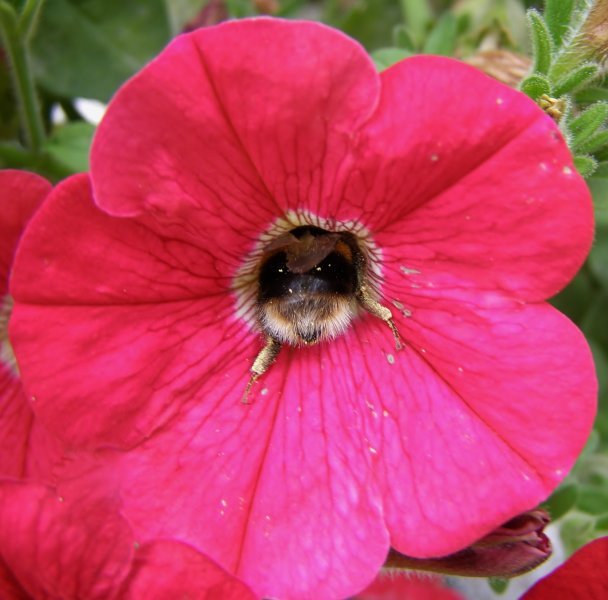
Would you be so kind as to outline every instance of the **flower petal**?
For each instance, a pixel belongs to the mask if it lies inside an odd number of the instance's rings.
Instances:
[[[239,263],[227,253],[228,266],[218,264],[208,251],[217,241],[202,241],[196,245],[173,238],[170,227],[160,235],[151,230],[150,219],[114,218],[99,210],[93,203],[88,176],[81,174],[67,179],[56,187],[30,224],[15,258],[15,273],[10,285],[15,301],[49,305],[121,305],[130,306],[151,303],[159,303],[211,296],[228,290],[232,272]]]
[[[104,487],[115,487],[121,495],[123,510],[140,538],[173,536],[196,547],[247,583],[259,596],[299,598],[324,597],[345,597],[370,583],[384,561],[389,546],[388,533],[382,521],[382,501],[372,477],[368,446],[356,422],[358,400],[351,397],[343,386],[339,397],[334,390],[332,381],[318,379],[319,348],[296,354],[286,350],[257,387],[254,403],[248,407],[239,402],[247,377],[247,365],[235,360],[214,376],[213,391],[200,404],[171,422],[171,426],[154,432],[145,443],[124,453],[106,451],[97,453],[97,462],[82,475],[80,463],[64,474],[66,495],[74,495],[87,488],[105,471]]]
[[[568,598],[568,600],[584,600],[605,598],[608,594],[608,575],[606,569],[608,562],[608,537],[603,537],[595,540],[584,546],[572,555],[572,557],[550,574],[536,583],[522,598],[522,600],[552,600],[556,598]]]
[[[355,596],[353,600],[465,600],[457,591],[444,586],[440,578],[413,572],[398,574],[381,572],[375,581],[367,588]]]
[[[139,220],[110,217],[92,205],[87,176],[76,176],[57,187],[31,224],[17,255],[11,289],[17,301],[11,321],[11,338],[19,358],[23,382],[35,411],[53,432],[72,443],[95,446],[104,443],[128,446],[136,443],[181,410],[184,403],[195,402],[207,392],[209,377],[220,370],[237,347],[246,349],[257,343],[246,324],[235,319],[233,300],[227,290],[227,283],[214,270],[203,251],[151,233]]]
[[[92,176],[98,205],[115,214],[134,214],[149,210],[158,215],[170,215],[193,234],[211,229],[219,241],[229,227],[221,215],[230,214],[230,228],[257,233],[290,208],[319,212],[329,196],[339,196],[340,174],[348,166],[354,131],[368,118],[377,103],[379,79],[368,56],[355,41],[318,23],[258,19],[231,22],[178,37],[157,59],[119,90],[99,128],[92,150]]]
[[[7,328],[13,301],[7,296],[9,275],[18,241],[27,223],[51,188],[50,183],[38,175],[24,171],[2,170],[0,174],[0,371],[0,477],[20,477],[26,474],[28,457],[32,441],[30,437],[33,425],[33,415],[25,399],[14,361],[13,351],[8,339]]]
[[[156,540],[142,545],[135,554],[133,567],[125,583],[120,597],[129,600],[165,600],[171,598],[187,598],[193,600],[255,600],[253,593],[242,583],[188,545],[172,540]]]
[[[33,598],[110,598],[112,592],[128,571],[132,553],[132,535],[126,522],[112,509],[110,503],[103,501],[84,502],[80,499],[61,499],[48,488],[33,484],[1,482],[0,487],[0,560],[12,574],[15,582]]]
[[[51,189],[51,184],[41,177],[33,173],[15,170],[0,170],[0,205],[2,209],[0,220],[0,300],[8,291],[8,277],[17,243],[27,223],[36,209]]]
[[[21,477],[24,473],[28,447],[28,440],[33,420],[33,414],[27,403],[20,380],[16,378],[15,374],[5,368],[0,363],[0,477]]]
[[[590,433],[595,413],[597,386],[591,354],[582,333],[569,321],[549,305],[525,305],[503,302],[494,306],[484,305],[484,299],[471,295],[467,304],[429,297],[425,306],[419,305],[410,318],[397,322],[406,343],[404,351],[394,352],[392,336],[385,325],[371,318],[354,329],[359,342],[352,342],[341,356],[348,356],[348,367],[339,366],[340,349],[336,342],[329,347],[334,359],[331,369],[331,378],[349,380],[360,398],[369,402],[365,424],[360,427],[370,441],[384,498],[384,513],[394,547],[401,553],[419,557],[440,556],[462,549],[514,515],[542,502],[569,470]]]
[[[507,294],[527,301],[543,300],[561,289],[581,266],[589,250],[593,235],[593,214],[590,194],[582,178],[575,171],[570,153],[555,123],[526,96],[501,84],[466,65],[450,59],[422,56],[409,59],[382,73],[382,98],[378,111],[367,127],[361,145],[360,170],[354,171],[344,201],[353,207],[351,218],[359,218],[374,234],[377,245],[384,250],[385,268],[398,275],[400,269],[416,272],[411,284],[503,290]]]

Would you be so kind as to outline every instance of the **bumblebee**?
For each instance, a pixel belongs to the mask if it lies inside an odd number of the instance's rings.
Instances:
[[[331,232],[315,226],[306,225],[297,227],[271,241],[263,250],[257,276],[256,318],[260,329],[265,337],[265,345],[256,358],[251,368],[251,377],[242,400],[245,404],[253,383],[271,366],[284,343],[293,346],[310,345],[333,339],[346,331],[360,307],[386,322],[393,333],[397,348],[401,347],[399,335],[390,310],[376,301],[371,294],[367,283],[368,263],[355,235],[349,232]]]

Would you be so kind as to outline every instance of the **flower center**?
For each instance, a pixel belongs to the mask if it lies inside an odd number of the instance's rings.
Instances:
[[[354,235],[348,232],[331,232],[315,226],[300,226],[278,237],[264,248],[258,276],[257,309],[258,322],[263,332],[279,342],[292,345],[311,344],[323,340],[332,339],[345,331],[356,312],[358,291],[364,278],[366,262]]]
[[[243,399],[244,403],[253,384],[274,362],[282,345],[302,346],[333,339],[347,330],[358,311],[362,309],[385,321],[393,332],[397,348],[402,347],[390,310],[378,302],[379,252],[364,228],[355,224],[338,224],[309,216],[305,219],[294,213],[279,221],[261,238],[252,255],[234,281],[234,288],[240,301],[237,305],[240,314],[250,321],[252,314],[255,326],[264,336],[265,343],[251,367],[252,374]]]

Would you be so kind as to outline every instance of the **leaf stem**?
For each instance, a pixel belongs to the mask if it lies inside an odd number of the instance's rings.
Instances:
[[[32,77],[26,37],[29,33],[39,8],[42,3],[40,0],[28,1],[24,12],[25,20],[21,22],[27,24],[22,27],[13,7],[4,0],[0,0],[0,28],[7,55],[11,68],[15,94],[18,102],[22,124],[28,148],[34,153],[39,153],[45,137],[44,127]],[[25,37],[21,34],[22,30],[26,33]],[[25,14],[28,9],[27,17]]]
[[[21,37],[28,43],[33,32],[39,15],[45,0],[27,0],[24,6],[18,22],[19,30]]]

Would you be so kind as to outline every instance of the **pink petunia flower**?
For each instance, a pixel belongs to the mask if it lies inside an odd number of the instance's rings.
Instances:
[[[34,415],[23,391],[13,350],[8,338],[8,324],[13,304],[12,297],[8,294],[9,277],[17,244],[27,223],[50,190],[52,185],[40,176],[29,172],[3,169],[0,173],[0,477],[18,477],[35,476],[46,471],[52,448],[58,446],[40,426],[34,423]],[[35,446],[37,451],[31,451]]]
[[[539,581],[523,595],[522,600],[552,600],[558,598],[568,598],[568,600],[583,600],[600,599],[608,597],[608,536],[594,540],[573,554],[572,557],[554,571]]]
[[[53,598],[65,600],[87,599],[120,600],[166,600],[172,598],[189,598],[193,600],[254,600],[254,595],[247,587],[190,546],[170,539],[150,540],[141,544],[136,541],[127,521],[119,515],[114,502],[106,498],[80,497],[70,501],[59,496],[51,489],[39,484],[31,484],[0,481],[0,595],[11,600]]]
[[[359,44],[320,24],[259,19],[227,23],[181,36],[116,94],[93,142],[91,180],[79,175],[58,186],[31,224],[18,252],[12,286],[16,302],[10,331],[36,415],[69,443],[98,450],[87,460],[72,462],[62,475],[61,495],[76,496],[95,484],[115,493],[139,540],[170,536],[189,543],[249,584],[260,597],[340,598],[364,589],[381,567],[390,545],[408,556],[427,557],[457,552],[513,516],[540,503],[569,471],[590,430],[595,412],[596,383],[591,355],[580,331],[543,301],[563,288],[583,262],[591,243],[593,226],[590,196],[554,123],[529,99],[455,60],[426,56],[411,58],[378,75]],[[281,348],[275,361],[251,386],[248,406],[240,401],[264,341],[256,317],[257,278],[265,249],[282,247],[290,230],[302,226],[324,228],[336,253],[343,231],[353,245],[339,251],[341,262],[357,251],[366,259],[360,274],[381,318],[360,309],[332,342]],[[388,320],[395,323],[404,345],[398,351]]]

